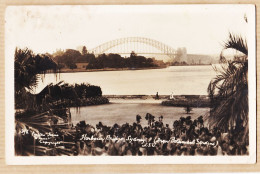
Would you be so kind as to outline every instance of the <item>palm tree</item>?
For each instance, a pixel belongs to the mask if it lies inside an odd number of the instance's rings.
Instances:
[[[44,147],[35,146],[35,140],[32,135],[32,132],[40,133],[44,133],[52,130],[49,120],[55,116],[51,115],[47,112],[39,113],[37,109],[36,97],[29,92],[35,86],[36,86],[40,78],[40,74],[44,73],[49,69],[56,70],[56,63],[52,59],[45,55],[34,55],[32,51],[28,49],[20,49],[16,48],[15,53],[15,108],[23,109],[23,112],[17,111],[15,114],[15,127],[16,131],[15,136],[15,151],[17,155],[27,155],[32,154],[31,150],[34,149],[34,154],[41,154],[40,151],[44,151]],[[25,132],[23,131],[27,132],[26,136],[22,136],[20,132]],[[27,148],[31,145],[33,145],[33,148]]]
[[[225,42],[223,50],[230,49],[235,50],[236,53],[231,61],[224,57],[223,52],[222,51],[220,58],[221,68],[214,68],[218,73],[215,79],[211,81],[208,87],[208,93],[211,100],[211,107],[209,119],[209,123],[211,126],[215,126],[226,131],[233,129],[235,129],[242,139],[249,137],[248,136],[248,72],[248,49],[246,40],[240,36],[236,35],[230,33],[227,41]]]
[[[41,74],[43,74],[48,70],[52,70],[56,71],[57,64],[49,57],[46,55],[38,55],[40,54],[35,55],[32,51],[26,48],[27,49],[20,49],[16,48],[15,53],[15,100],[16,108],[19,107],[23,107],[23,109],[34,108],[34,105],[35,101],[28,91],[32,90],[37,84],[38,82],[41,78]]]
[[[82,90],[89,89],[91,94],[102,95],[102,92],[100,88],[95,86],[82,84],[79,91],[75,91],[75,86],[66,83],[60,82],[56,85],[50,84],[45,87],[41,92],[35,95],[31,94],[30,92],[37,84],[41,77],[40,75],[45,73],[48,70],[56,70],[57,65],[50,57],[45,54],[43,55],[34,55],[32,51],[26,48],[27,49],[16,49],[15,54],[15,100],[16,108],[23,109],[22,113],[18,110],[15,114],[15,151],[16,155],[73,155],[74,153],[72,148],[75,144],[73,141],[69,142],[64,141],[64,135],[68,136],[72,139],[75,139],[75,136],[64,129],[57,128],[58,121],[66,123],[66,119],[69,119],[67,112],[67,101],[71,102],[72,101],[76,102],[77,106],[80,106],[79,101],[80,96],[77,94],[83,94]],[[63,144],[59,146],[50,146],[39,143],[34,135],[41,134],[45,134],[52,133],[58,134],[59,142]],[[62,136],[63,140],[59,140]]]

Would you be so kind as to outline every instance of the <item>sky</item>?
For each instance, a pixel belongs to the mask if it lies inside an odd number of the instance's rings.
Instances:
[[[219,54],[222,48],[223,43],[227,38],[229,31],[247,37],[249,29],[249,24],[245,22],[244,17],[246,15],[249,21],[253,19],[251,15],[252,10],[252,6],[246,5],[97,5],[87,6],[11,6],[7,8],[5,16],[5,32],[7,49],[14,51],[15,47],[23,48],[27,47],[37,53],[52,53],[59,49],[76,49],[77,47],[85,45],[89,50],[105,42],[119,38],[130,37],[145,37],[157,40],[176,49],[179,47],[186,47],[188,54]]]

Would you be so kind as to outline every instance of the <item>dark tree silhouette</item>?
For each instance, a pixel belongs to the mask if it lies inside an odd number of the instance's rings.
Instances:
[[[191,112],[192,111],[192,107],[189,105],[188,105],[183,109],[185,110],[187,114]]]
[[[86,50],[86,46],[83,46],[82,51],[82,55],[87,55],[88,53],[87,48]]]
[[[33,107],[33,100],[29,99],[28,91],[33,89],[37,84],[38,82],[42,77],[40,74],[44,74],[47,70],[53,70],[55,71],[57,67],[57,64],[49,57],[43,54],[44,55],[38,55],[40,54],[35,55],[32,51],[26,48],[27,49],[20,49],[16,48],[15,53],[15,102],[16,106],[18,105],[22,105],[26,108],[29,107],[27,108]]]
[[[226,131],[235,129],[235,132],[241,135],[240,138],[246,138],[248,135],[248,49],[246,40],[239,36],[233,34],[229,34],[229,39],[225,42],[224,49],[234,49],[237,53],[232,60],[227,60],[221,52],[220,58],[221,68],[214,68],[218,73],[217,77],[211,81],[208,87],[208,93],[211,100],[211,109],[209,118],[209,122],[211,126],[215,126]]]

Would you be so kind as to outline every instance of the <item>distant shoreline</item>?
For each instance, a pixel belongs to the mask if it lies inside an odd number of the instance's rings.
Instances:
[[[188,105],[189,105],[193,107],[209,107],[209,100],[207,95],[173,95],[174,99],[170,99],[170,95],[159,95],[159,97],[160,98],[156,99],[156,95],[103,95],[103,97],[106,97],[109,101],[111,103],[123,103],[142,104],[140,103],[147,104],[160,104],[164,106],[171,106],[184,107]]]
[[[107,71],[127,71],[142,70],[158,69],[162,69],[167,67],[166,66],[164,67],[155,67],[139,68],[110,68],[94,69],[72,69],[74,70],[70,69],[62,69],[58,72],[61,73],[69,73],[84,72],[92,72]],[[49,73],[54,73],[52,72],[46,72]]]
[[[127,71],[142,70],[159,69],[163,69],[168,67],[170,66],[162,66],[158,67],[154,67],[138,68],[110,68],[94,69],[72,69],[74,70],[67,68],[65,70],[65,68],[58,71],[60,73],[68,73],[85,72],[91,72],[108,71]],[[209,66],[212,64],[192,64],[190,65],[170,65],[173,66]],[[52,71],[48,71],[45,73],[53,73]]]

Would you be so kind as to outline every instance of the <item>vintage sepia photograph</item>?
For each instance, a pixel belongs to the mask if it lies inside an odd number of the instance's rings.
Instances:
[[[143,164],[170,163],[226,163],[256,163],[256,120],[255,23],[255,7],[251,5],[66,5],[46,6],[8,6],[5,15],[5,32],[6,90],[6,155],[8,164],[60,164],[139,163]]]

